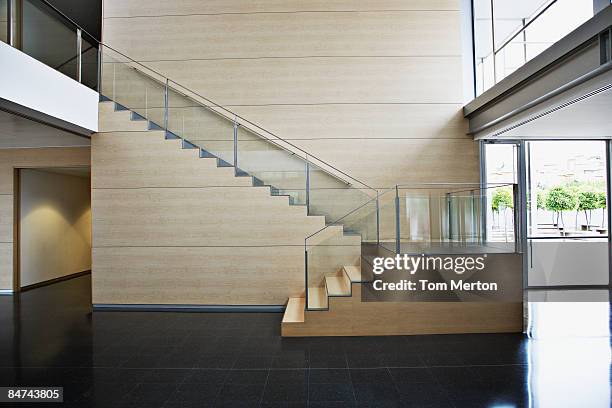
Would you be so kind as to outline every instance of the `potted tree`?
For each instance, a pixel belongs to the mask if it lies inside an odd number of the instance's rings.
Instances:
[[[559,217],[563,228],[564,228],[563,211],[570,211],[577,208],[578,201],[574,192],[564,186],[556,186],[549,191],[546,200],[546,208],[556,214],[557,220],[557,228],[559,228]]]
[[[497,213],[499,221],[500,211],[504,212],[503,213],[504,221],[504,234],[507,242],[507,222],[506,211],[508,208],[513,209],[513,200],[511,191],[507,188],[498,188],[493,195],[491,206],[494,213]]]
[[[602,220],[601,225],[602,229],[605,228],[605,223],[606,213],[605,209],[607,208],[606,191],[599,191],[596,193],[597,197],[597,207],[598,209],[602,209]]]
[[[586,223],[586,227],[581,228],[584,230],[590,230],[592,223],[592,210],[597,209],[599,204],[599,199],[596,191],[589,190],[580,190],[577,195],[578,201],[578,211],[583,211],[585,215]]]

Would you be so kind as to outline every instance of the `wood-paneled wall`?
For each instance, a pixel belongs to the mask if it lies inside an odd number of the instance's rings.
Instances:
[[[196,304],[219,305],[283,305],[289,296],[298,296],[304,292],[304,238],[326,226],[324,216],[307,216],[305,206],[290,206],[288,196],[271,196],[269,187],[253,187],[251,177],[234,177],[234,168],[218,167],[216,159],[200,157],[197,149],[181,149],[181,140],[165,140],[163,131],[146,131],[146,121],[130,121],[130,112],[114,111],[112,102],[100,103],[100,132],[92,137],[93,304]],[[334,248],[337,261],[336,270],[344,263],[359,263],[360,244],[353,236],[342,237]],[[317,271],[321,274],[336,272],[328,269]]]
[[[13,266],[14,246],[14,215],[14,170],[22,168],[76,167],[90,166],[90,147],[59,147],[57,148],[0,149],[0,289],[13,289],[14,283]]]
[[[170,2],[158,0],[104,0],[103,38],[106,43],[189,88],[223,105],[369,184],[384,187],[399,183],[432,182],[478,182],[478,147],[466,133],[466,123],[461,113],[463,99],[459,0],[347,0],[311,1],[183,0]]]

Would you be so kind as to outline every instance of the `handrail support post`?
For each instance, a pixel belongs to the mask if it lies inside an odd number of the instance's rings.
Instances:
[[[400,231],[400,204],[399,189],[397,185],[396,185],[395,189],[396,191],[395,204],[395,208],[396,230],[396,254],[400,254],[401,250]]]
[[[167,77],[165,81],[164,92],[164,129],[167,133],[168,130],[169,114],[169,85]]]
[[[233,129],[233,162],[235,171],[235,175],[238,175],[238,127],[239,125],[237,121],[237,117],[234,118]]]

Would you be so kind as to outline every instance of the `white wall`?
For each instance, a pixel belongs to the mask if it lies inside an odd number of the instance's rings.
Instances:
[[[2,75],[0,75],[0,98],[4,99],[79,126],[94,132],[98,130],[98,104],[99,96],[97,92],[83,85],[24,53],[0,41],[0,59],[2,67]]]
[[[21,195],[20,202],[20,269],[21,287],[92,269],[91,268],[91,230],[90,185],[89,177],[82,177],[36,170],[23,169],[21,173],[20,182]]]

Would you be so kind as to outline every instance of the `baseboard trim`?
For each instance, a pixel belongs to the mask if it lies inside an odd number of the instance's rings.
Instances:
[[[56,283],[72,279],[91,274],[91,270],[83,271],[68,275],[52,279],[29,285],[23,286],[20,290],[21,292],[50,285]]]
[[[171,312],[202,312],[225,313],[284,313],[286,305],[193,305],[167,304],[93,304],[92,306],[94,311],[148,311]]]
[[[14,294],[14,291],[11,289],[0,289],[0,296],[9,296]]]

